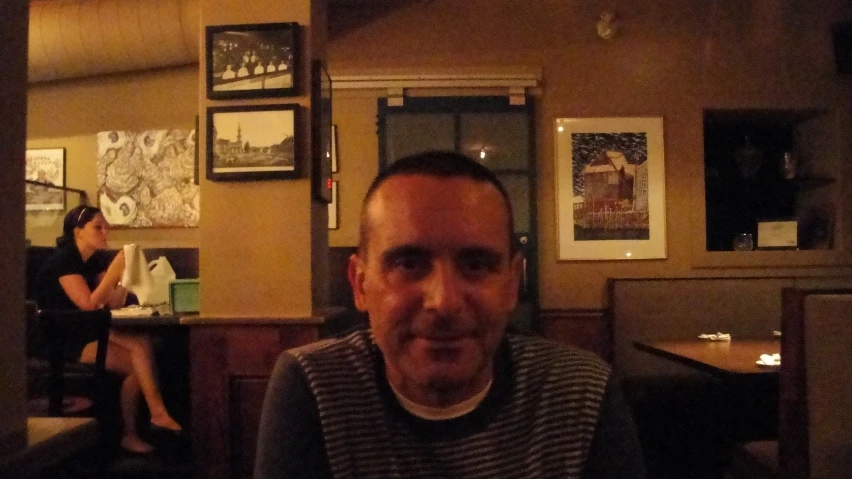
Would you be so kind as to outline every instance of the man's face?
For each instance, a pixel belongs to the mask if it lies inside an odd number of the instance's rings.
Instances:
[[[509,314],[516,304],[520,272],[520,256],[510,252],[508,216],[503,198],[494,185],[465,178],[440,178],[423,175],[402,175],[387,179],[376,191],[367,207],[368,235],[361,257],[353,256],[348,267],[357,309],[368,312],[374,337],[385,358],[387,375],[391,383],[410,399],[426,404],[435,403],[435,398],[459,395],[453,399],[464,399],[483,389],[491,377],[491,361],[507,324]]]

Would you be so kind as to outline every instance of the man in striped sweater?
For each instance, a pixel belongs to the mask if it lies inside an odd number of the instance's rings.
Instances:
[[[429,152],[401,159],[384,170],[371,184],[363,204],[360,244],[347,269],[357,308],[369,314],[369,329],[285,353],[279,358],[264,402],[254,478],[644,478],[645,474],[635,430],[607,365],[593,355],[536,338],[508,334],[505,329],[516,303],[523,261],[514,244],[512,211],[506,190],[489,170],[465,156],[447,152]]]

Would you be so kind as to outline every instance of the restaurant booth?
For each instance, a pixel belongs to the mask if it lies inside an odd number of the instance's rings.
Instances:
[[[282,351],[346,329],[335,314],[352,304],[343,275],[346,260],[357,244],[360,202],[382,163],[406,148],[388,141],[392,115],[421,104],[451,108],[454,99],[498,98],[508,109],[523,106],[529,160],[524,168],[504,168],[500,177],[524,186],[526,229],[518,238],[528,256],[526,325],[531,332],[597,352],[623,373],[653,477],[716,477],[728,466],[727,450],[694,462],[699,447],[729,443],[733,436],[710,417],[727,400],[718,382],[635,347],[634,342],[681,340],[707,333],[732,333],[732,340],[764,338],[781,329],[782,288],[848,288],[852,282],[852,179],[848,159],[852,153],[852,86],[836,64],[833,26],[852,17],[848,1],[821,0],[811,9],[789,1],[730,2],[689,0],[606,2],[299,0],[285,2],[189,0],[32,2],[17,0],[0,7],[8,25],[0,50],[6,61],[0,83],[7,99],[0,106],[8,127],[0,129],[0,159],[6,167],[0,204],[9,214],[0,245],[0,297],[4,387],[0,393],[0,432],[25,445],[24,283],[28,277],[27,261],[54,244],[63,210],[27,209],[23,183],[25,150],[63,150],[63,185],[87,191],[92,203],[121,208],[120,196],[103,195],[99,145],[113,132],[194,131],[180,140],[194,147],[184,191],[198,192],[197,203],[180,199],[197,218],[193,225],[113,225],[110,247],[136,243],[152,255],[166,255],[184,279],[199,278],[199,313],[182,315],[156,333],[182,337],[171,345],[183,351],[190,451],[191,477],[250,477],[261,405],[272,365]],[[617,126],[632,118],[661,120],[658,179],[649,192],[632,195],[629,202],[658,201],[652,236],[658,252],[648,257],[615,255],[606,240],[575,239],[573,208],[583,200],[565,179],[567,165],[558,130],[573,120],[600,120]],[[267,94],[225,95],[208,92],[214,67],[206,26],[296,24],[292,88]],[[293,170],[273,177],[224,177],[212,171],[213,157],[251,133],[247,119],[236,134],[212,128],[213,117],[258,109],[292,116]],[[439,137],[479,158],[498,158],[501,133],[483,112],[440,110],[436,121],[411,122],[412,144]],[[606,207],[624,203],[626,187],[641,186],[642,165],[618,171],[618,156],[603,154],[600,171],[621,182]],[[317,169],[324,119],[333,124],[337,172]],[[796,221],[793,248],[766,243],[768,222]],[[470,113],[482,125],[479,143],[466,144],[463,126]],[[332,207],[318,196],[319,177],[338,185]],[[323,76],[331,82],[331,118],[323,119]],[[786,151],[797,157],[797,173],[788,179],[781,163]],[[750,233],[753,248],[734,250],[734,237]],[[697,442],[674,444],[668,425]],[[592,256],[577,258],[566,241]],[[327,77],[317,70],[315,59],[324,62]],[[768,418],[769,436],[779,424]],[[657,421],[667,413],[675,424]]]

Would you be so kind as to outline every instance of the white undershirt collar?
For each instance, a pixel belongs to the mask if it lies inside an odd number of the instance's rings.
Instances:
[[[480,404],[487,394],[492,384],[490,379],[486,386],[481,391],[470,398],[456,404],[443,408],[439,408],[423,405],[415,402],[405,397],[389,382],[391,389],[401,406],[407,411],[417,417],[428,420],[437,421],[454,419],[462,416],[472,411]]]

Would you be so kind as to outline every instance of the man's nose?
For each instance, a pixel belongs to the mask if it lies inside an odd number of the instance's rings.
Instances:
[[[439,261],[433,266],[432,270],[425,280],[424,289],[424,309],[431,310],[444,314],[455,314],[460,310],[462,302],[462,287],[458,273],[450,262]]]

